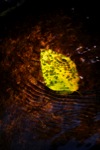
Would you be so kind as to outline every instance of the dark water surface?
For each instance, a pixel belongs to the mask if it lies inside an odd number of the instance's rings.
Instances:
[[[0,78],[1,76],[0,84],[0,150],[86,150],[100,148],[100,74],[100,46],[99,31],[97,35],[97,30],[92,31],[92,30],[88,28],[90,23],[84,22],[84,15],[80,19],[78,12],[74,12],[74,7],[69,7],[66,11],[61,9],[50,11],[50,9],[46,12],[42,10],[36,14],[36,11],[30,10],[28,14],[25,10],[25,5],[22,12],[21,9],[1,18],[0,33]],[[80,77],[79,90],[71,95],[59,95],[45,86],[43,80],[40,65],[40,48],[51,48],[55,51],[71,57],[71,58],[76,64]]]

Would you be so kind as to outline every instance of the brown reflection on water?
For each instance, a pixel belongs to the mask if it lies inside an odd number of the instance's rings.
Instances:
[[[17,30],[22,28],[14,28],[17,29],[11,32],[7,38],[3,39],[3,41],[0,47],[2,53],[2,57],[0,66],[1,74],[1,99],[0,103],[1,107],[0,114],[1,118],[0,122],[1,132],[1,144],[3,148],[5,142],[7,142],[7,146],[13,149],[13,143],[17,140],[17,145],[22,145],[22,149],[24,149],[27,142],[32,146],[31,144],[33,140],[34,142],[44,140],[49,141],[50,145],[57,147],[61,145],[65,144],[71,139],[75,139],[80,142],[83,142],[90,137],[98,133],[98,137],[95,142],[98,142],[100,145],[100,127],[99,129],[100,121],[100,115],[99,119],[95,119],[100,111],[100,93],[99,89],[100,85],[99,74],[100,76],[99,66],[100,62],[99,45],[94,46],[93,40],[90,36],[82,31],[83,30],[81,26],[73,22],[70,18],[62,14],[60,15],[48,16],[48,19],[44,16],[41,20],[37,25],[25,28],[24,32],[17,34]],[[43,82],[40,65],[40,48],[51,48],[56,51],[64,54],[71,57],[76,64],[80,77],[80,86],[79,91],[74,93],[70,95],[59,95],[46,87]]]

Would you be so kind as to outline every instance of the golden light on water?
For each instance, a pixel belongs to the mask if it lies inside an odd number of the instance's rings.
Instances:
[[[67,144],[70,139],[74,139],[79,142],[83,142],[89,138],[93,137],[96,141],[95,135],[100,134],[99,125],[100,127],[100,121],[99,117],[100,107],[99,103],[100,95],[99,89],[100,85],[99,78],[100,74],[99,67],[100,59],[99,55],[100,45],[96,43],[94,43],[82,29],[82,28],[75,25],[73,23],[69,17],[63,14],[55,15],[53,16],[43,17],[37,21],[34,26],[34,19],[32,16],[31,25],[28,20],[24,22],[22,27],[18,22],[15,27],[9,32],[9,36],[2,40],[2,44],[0,46],[0,52],[2,52],[2,57],[0,66],[1,86],[0,84],[1,90],[0,89],[1,96],[1,106],[0,115],[2,116],[0,122],[0,127],[2,131],[2,135],[0,138],[0,144],[10,146],[14,143],[14,147],[12,149],[19,146],[28,148],[28,150],[31,145],[31,149],[38,149],[38,145],[43,141],[44,142],[43,149],[46,143],[50,142],[49,148],[48,146],[46,150],[49,150],[53,145],[55,150],[62,145],[61,143]],[[92,139],[90,142],[92,143]]]

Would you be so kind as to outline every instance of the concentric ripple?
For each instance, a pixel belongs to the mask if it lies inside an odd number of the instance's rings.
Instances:
[[[5,85],[2,91],[8,95],[3,97],[2,102],[4,106],[5,115],[2,115],[2,122],[1,126],[2,132],[5,132],[5,134],[10,136],[11,141],[8,143],[12,144],[13,138],[16,142],[17,135],[19,140],[18,142],[19,146],[21,141],[24,147],[28,139],[25,137],[29,138],[29,143],[35,141],[47,140],[51,145],[56,147],[56,148],[60,145],[66,144],[69,140],[74,139],[80,142],[83,142],[87,139],[97,134],[100,134],[99,125],[100,127],[100,117],[97,121],[96,118],[100,111],[100,89],[99,74],[100,76],[99,65],[100,61],[99,60],[100,56],[99,51],[99,44],[95,48],[89,40],[91,41],[88,35],[84,35],[78,26],[77,27],[72,23],[70,18],[65,16],[61,14],[62,15],[49,16],[48,20],[44,15],[43,19],[38,24],[27,29],[28,31],[14,37],[13,35],[5,40],[1,47],[2,52],[4,57],[1,62],[1,71],[2,78],[1,85]],[[63,95],[59,94],[45,86],[42,75],[40,64],[40,48],[47,48],[45,49],[53,48],[55,52],[60,52],[65,55],[70,57],[75,63],[77,67],[78,72],[80,76],[80,86],[78,91],[73,93],[69,95]],[[96,139],[95,143],[96,142],[100,141]],[[90,47],[90,50],[88,49],[86,47]]]

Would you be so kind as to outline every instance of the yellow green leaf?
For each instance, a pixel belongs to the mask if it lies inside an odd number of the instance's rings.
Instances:
[[[49,88],[54,91],[60,92],[64,92],[68,94],[78,90],[79,86],[79,78],[80,80],[76,66],[76,64],[69,58],[71,57],[67,57],[64,55],[56,52],[51,49],[41,49],[40,57],[41,65],[42,74],[44,79],[45,85]]]

